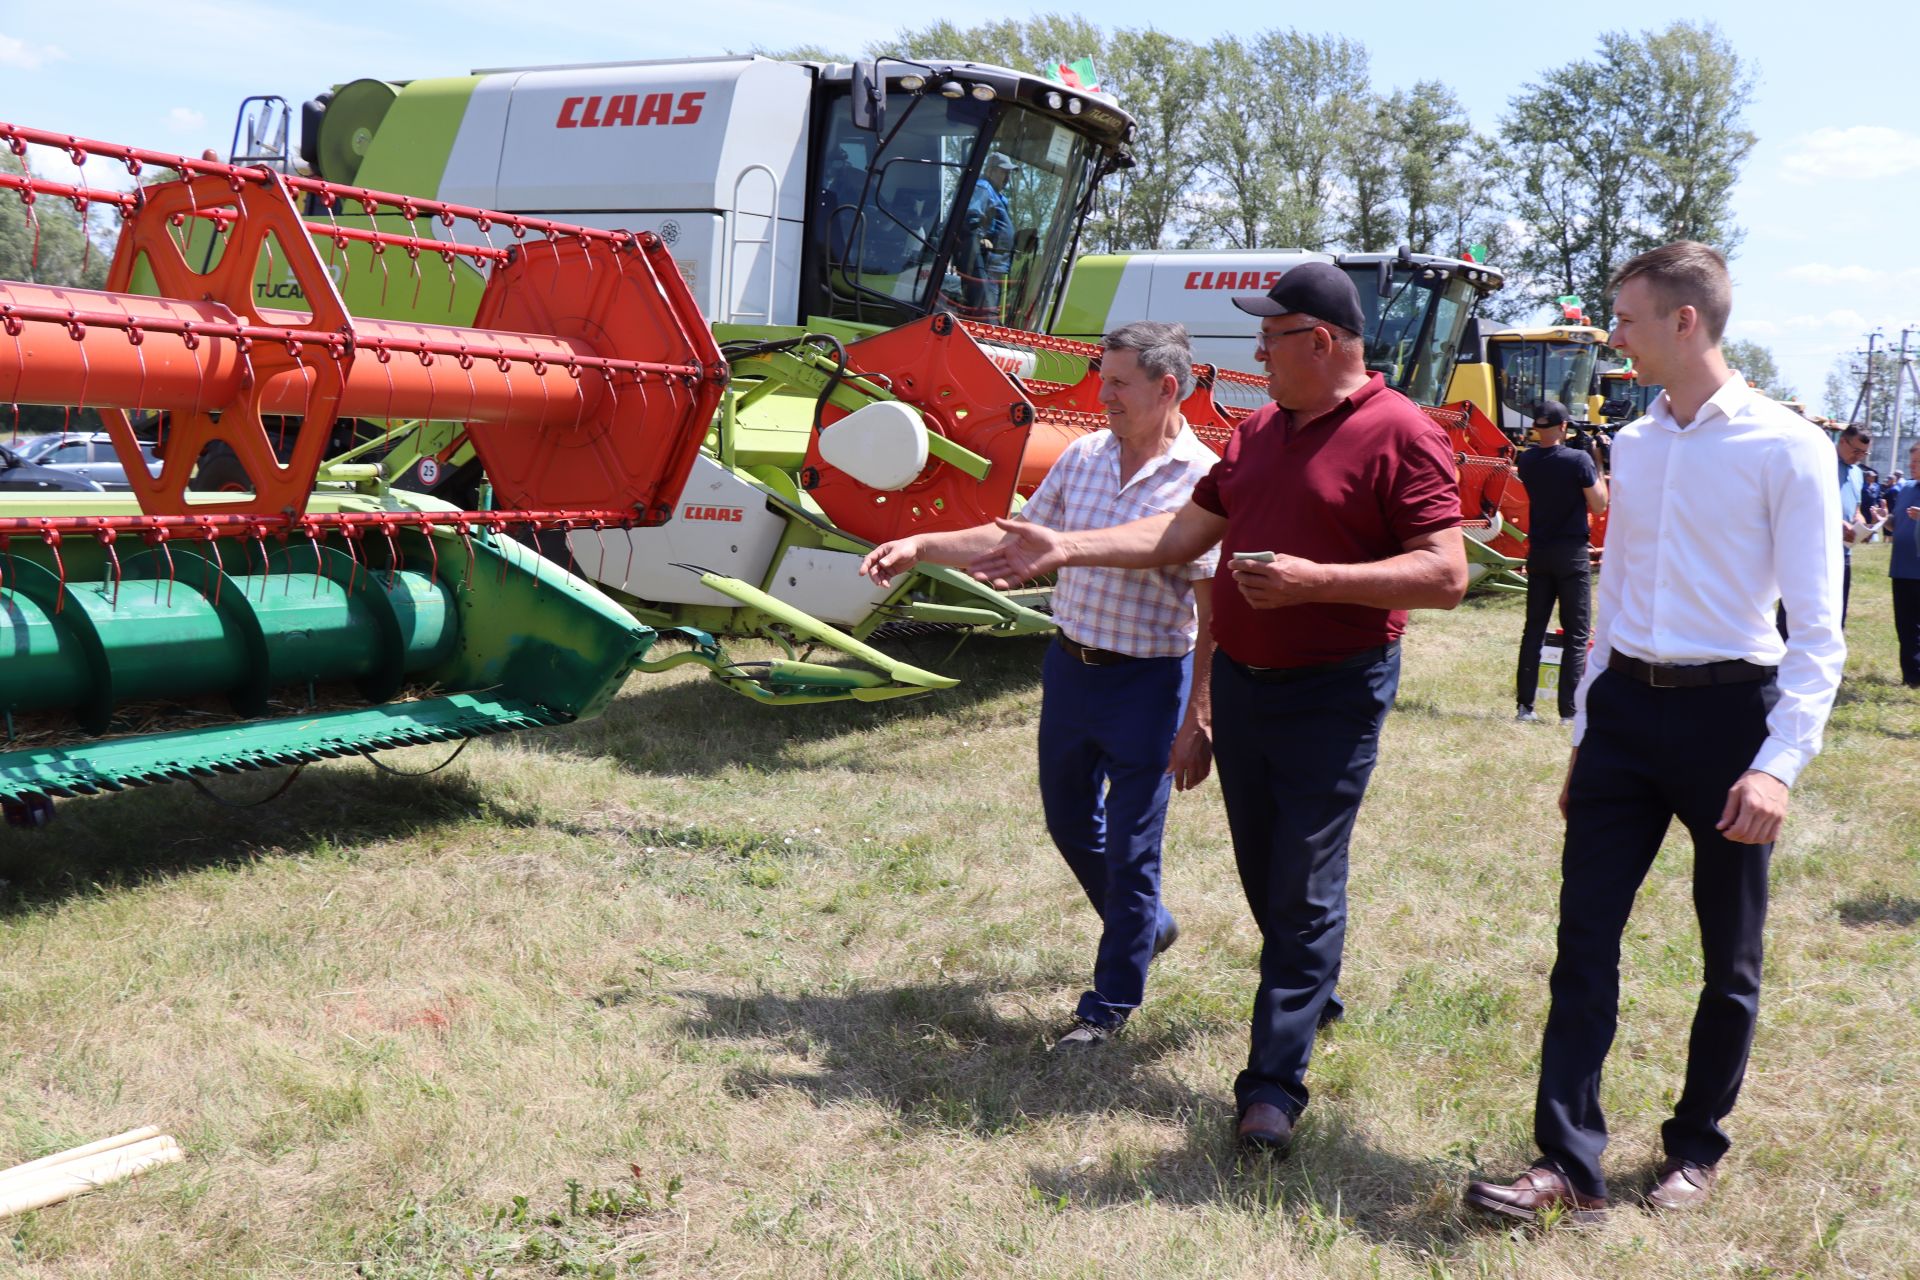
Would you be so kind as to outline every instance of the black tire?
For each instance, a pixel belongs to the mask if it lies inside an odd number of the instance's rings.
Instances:
[[[206,492],[253,492],[253,481],[236,455],[229,446],[217,441],[207,447],[189,484],[191,490]]]

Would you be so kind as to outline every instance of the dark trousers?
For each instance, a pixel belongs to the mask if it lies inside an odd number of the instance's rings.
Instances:
[[[1920,579],[1891,578],[1894,622],[1902,682],[1909,687],[1920,687]]]
[[[1339,976],[1347,915],[1348,840],[1377,755],[1380,730],[1398,688],[1399,652],[1396,644],[1371,664],[1319,670],[1284,683],[1262,683],[1218,652],[1213,667],[1214,751],[1241,883],[1263,941],[1248,1063],[1234,1084],[1239,1111],[1265,1101],[1297,1117],[1308,1101],[1305,1075],[1315,1035]]]
[[[1516,675],[1516,702],[1519,707],[1532,708],[1536,697],[1542,645],[1556,605],[1565,639],[1558,686],[1559,715],[1568,720],[1575,714],[1574,695],[1583,675],[1590,633],[1591,567],[1589,548],[1581,542],[1561,542],[1532,546],[1527,563],[1527,610]]]
[[[1166,769],[1188,697],[1192,658],[1146,658],[1108,666],[1087,666],[1054,642],[1043,664],[1043,700],[1038,739],[1040,789],[1048,832],[1101,918],[1103,929],[1096,956],[1092,989],[1082,995],[1076,1015],[1109,1026],[1124,1019],[1143,1001],[1145,981],[1158,933],[1172,922],[1160,902],[1163,827],[1172,780]]]
[[[1770,845],[1737,844],[1715,830],[1731,786],[1746,771],[1767,734],[1765,718],[1779,696],[1773,681],[1688,689],[1655,689],[1604,671],[1587,692],[1587,729],[1571,772],[1556,961],[1550,978],[1551,1001],[1544,1037],[1535,1122],[1536,1143],[1582,1192],[1606,1195],[1600,1161],[1608,1136],[1600,1105],[1601,1068],[1617,1029],[1620,945],[1634,899],[1675,816],[1687,827],[1694,846],[1693,895],[1704,955],[1704,982],[1692,1027],[1684,1089],[1662,1133],[1667,1155],[1712,1166],[1730,1145],[1719,1123],[1732,1109],[1743,1078],[1757,1018]]]

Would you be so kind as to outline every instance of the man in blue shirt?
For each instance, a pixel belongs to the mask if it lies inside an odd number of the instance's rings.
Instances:
[[[1859,424],[1851,424],[1840,432],[1836,445],[1841,502],[1843,559],[1841,625],[1844,629],[1850,596],[1851,570],[1851,547],[1864,531],[1861,514],[1864,479],[1861,465],[1871,450],[1872,436],[1868,428]]]
[[[1011,157],[998,151],[987,155],[969,206],[966,246],[971,251],[966,256],[971,265],[965,280],[965,302],[980,318],[1000,324],[1002,295],[1013,257],[1014,226],[1005,190],[1016,167]]]
[[[1892,583],[1894,619],[1902,680],[1906,687],[1920,689],[1920,478],[1894,488],[1887,502],[1891,515],[1889,537],[1893,545],[1890,572]],[[1911,473],[1920,477],[1920,441],[1910,448],[1909,467]]]
[[[1590,455],[1564,444],[1570,415],[1564,404],[1544,401],[1528,434],[1532,446],[1520,455],[1516,464],[1529,501],[1527,611],[1516,675],[1517,719],[1526,723],[1539,720],[1534,710],[1542,643],[1557,603],[1565,638],[1558,688],[1560,719],[1571,721],[1575,715],[1574,693],[1582,678],[1590,631],[1591,579],[1589,513],[1598,514],[1607,507],[1607,487]]]

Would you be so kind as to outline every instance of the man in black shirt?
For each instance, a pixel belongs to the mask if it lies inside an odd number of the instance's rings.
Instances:
[[[1565,405],[1551,400],[1544,402],[1528,435],[1532,446],[1521,453],[1516,465],[1529,499],[1527,612],[1516,677],[1517,720],[1538,721],[1534,708],[1542,646],[1556,603],[1565,640],[1558,684],[1558,702],[1561,719],[1570,721],[1575,714],[1574,695],[1583,673],[1590,632],[1591,575],[1588,514],[1606,510],[1608,489],[1589,454],[1565,446],[1569,414]]]

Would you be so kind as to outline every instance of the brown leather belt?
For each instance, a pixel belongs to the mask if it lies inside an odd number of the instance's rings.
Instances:
[[[1104,650],[1082,645],[1061,632],[1057,636],[1060,645],[1067,653],[1085,665],[1104,666],[1137,661],[1135,657],[1113,651]]]
[[[1690,688],[1758,682],[1774,678],[1777,668],[1738,659],[1691,665],[1654,664],[1614,651],[1609,655],[1608,670],[1654,688]]]

